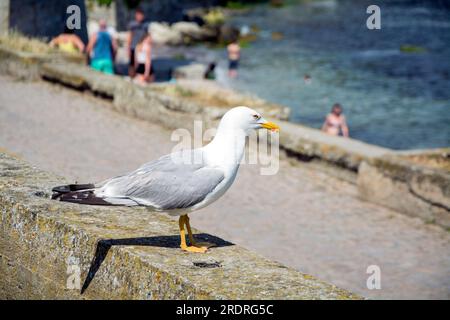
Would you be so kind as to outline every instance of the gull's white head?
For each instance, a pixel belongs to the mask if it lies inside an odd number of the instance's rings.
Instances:
[[[242,130],[248,136],[252,130],[256,130],[264,128],[270,130],[279,130],[279,127],[275,124],[264,119],[259,113],[252,109],[244,106],[239,106],[229,110],[222,118],[219,126],[219,130]]]

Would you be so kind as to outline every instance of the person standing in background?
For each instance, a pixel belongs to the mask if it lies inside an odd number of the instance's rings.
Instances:
[[[345,117],[343,114],[343,108],[339,103],[335,103],[332,108],[331,113],[327,115],[321,130],[329,134],[337,136],[341,133],[345,137],[349,137],[349,130],[346,121]]]
[[[129,76],[134,77],[136,73],[135,64],[136,66],[135,59],[135,50],[138,43],[148,31],[148,27],[149,27],[148,23],[144,22],[145,18],[144,11],[140,8],[135,9],[135,20],[130,22],[128,26],[127,47],[129,59]]]
[[[154,74],[151,57],[152,51],[152,42],[150,33],[145,33],[140,40],[137,45],[135,49],[135,68],[137,75],[137,80],[142,84],[149,82],[154,82]]]
[[[114,61],[115,55],[117,51],[117,44],[115,39],[108,33],[106,21],[102,19],[99,23],[99,31],[93,35],[91,37],[86,50],[91,58],[91,67],[96,70],[108,74],[114,74]]]
[[[228,57],[229,63],[229,76],[232,78],[236,78],[238,74],[237,72],[240,56],[240,51],[241,49],[239,45],[237,40],[235,40],[227,46]]]

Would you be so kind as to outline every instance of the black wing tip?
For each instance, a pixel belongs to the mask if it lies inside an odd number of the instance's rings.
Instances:
[[[52,189],[53,192],[67,193],[71,192],[84,190],[96,188],[94,184],[70,184],[68,185],[57,186]]]
[[[79,191],[91,189],[95,188],[95,184],[71,184],[67,185],[63,185],[52,188],[52,193],[53,191],[52,198],[53,200],[60,199],[61,196],[69,193]]]
[[[109,206],[114,206],[115,204],[110,203],[106,201],[102,198],[97,197],[94,193],[93,189],[95,188],[95,184],[72,184],[68,185],[57,186],[51,189],[53,190],[52,199],[57,200],[65,202],[69,202],[73,203],[90,205]]]

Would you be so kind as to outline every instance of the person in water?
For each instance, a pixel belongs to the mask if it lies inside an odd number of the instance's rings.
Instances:
[[[102,19],[99,23],[99,31],[93,35],[91,37],[86,49],[87,53],[91,56],[91,67],[96,70],[108,74],[114,74],[114,61],[115,55],[117,51],[117,44],[115,39],[108,33],[106,21]]]
[[[235,40],[227,46],[228,57],[229,63],[229,75],[232,79],[233,78],[237,77],[238,74],[237,71],[239,63],[240,55],[240,51],[241,49],[239,45],[237,40]]]
[[[83,53],[85,46],[83,42],[74,32],[74,30],[70,29],[66,26],[64,29],[63,33],[52,39],[49,43],[51,47],[55,47],[64,52],[73,54],[78,53]]]
[[[327,115],[321,130],[329,134],[337,136],[341,134],[345,137],[349,137],[349,130],[346,121],[345,117],[343,114],[343,108],[339,103],[335,103],[332,108],[331,113]]]
[[[304,78],[304,83],[307,85],[311,84],[312,79],[310,75],[309,74],[305,74],[303,80]]]
[[[150,33],[145,33],[139,41],[135,49],[135,59],[134,57],[135,65],[135,69],[137,74],[137,78],[140,83],[150,82],[154,81],[154,72],[151,59],[152,49],[152,41]]]

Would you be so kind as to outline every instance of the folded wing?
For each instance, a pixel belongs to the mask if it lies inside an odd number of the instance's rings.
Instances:
[[[207,166],[201,157],[201,150],[192,150],[188,154],[181,152],[174,154],[164,156],[152,162],[145,164],[138,169],[126,175],[113,178],[104,182],[94,190],[96,196],[112,203],[126,199],[133,201],[141,205],[150,206],[159,210],[167,210],[188,208],[204,200],[207,195],[211,193],[224,178],[224,174],[222,170]]]

